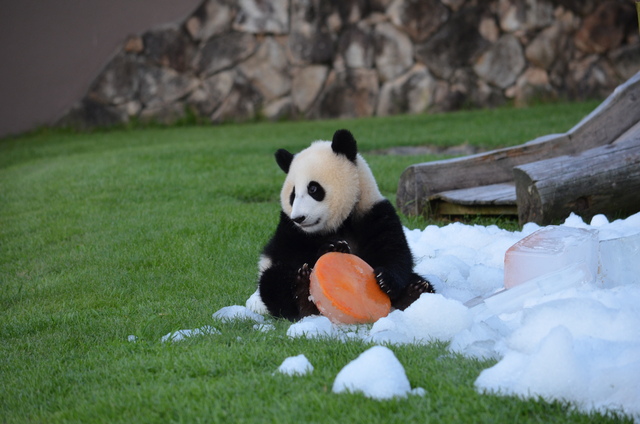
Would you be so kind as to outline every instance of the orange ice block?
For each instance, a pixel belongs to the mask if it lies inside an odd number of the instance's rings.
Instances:
[[[389,314],[391,306],[390,299],[380,288],[376,281],[372,268],[364,261],[355,255],[336,252],[330,252],[320,257],[316,263],[310,277],[310,295],[321,313],[335,323],[356,324],[375,322],[380,318]]]

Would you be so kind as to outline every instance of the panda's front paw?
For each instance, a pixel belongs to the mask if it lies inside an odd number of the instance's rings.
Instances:
[[[390,283],[391,283],[390,279],[386,271],[382,268],[375,268],[374,271],[375,278],[377,283],[384,293],[391,297],[394,295],[394,289]]]
[[[300,284],[306,285],[308,286],[310,279],[311,272],[312,270],[306,262],[297,272],[296,275],[296,281],[297,285],[302,285]]]
[[[351,252],[349,244],[344,240],[339,240],[334,242],[328,243],[322,246],[318,253],[318,256],[321,256],[325,254],[330,252],[349,253]]]
[[[405,289],[400,297],[397,301],[400,304],[404,303],[407,305],[403,307],[395,307],[398,309],[404,309],[418,299],[422,294],[427,293],[435,293],[435,291],[429,282],[423,279],[418,279],[418,280],[411,282]]]
[[[344,240],[340,240],[335,243],[334,247],[334,251],[337,252],[343,253],[347,253],[347,254],[351,252],[349,244]]]
[[[428,281],[417,275],[414,275],[415,278],[395,300],[392,304],[393,307],[400,310],[404,310],[421,297],[422,294],[427,293],[435,293],[433,286]]]

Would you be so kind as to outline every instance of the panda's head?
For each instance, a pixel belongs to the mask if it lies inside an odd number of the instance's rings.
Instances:
[[[283,149],[276,151],[276,160],[281,169],[287,174],[281,193],[281,202],[283,210],[299,228],[308,233],[326,233],[336,230],[358,206],[364,191],[369,195],[372,190],[380,196],[369,168],[357,151],[356,141],[348,130],[338,130],[331,141],[316,141],[309,147],[295,155]]]

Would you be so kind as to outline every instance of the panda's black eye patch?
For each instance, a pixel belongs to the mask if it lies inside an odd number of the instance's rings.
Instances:
[[[314,181],[311,181],[308,185],[307,189],[308,193],[313,199],[317,201],[321,201],[324,199],[325,195],[325,191],[322,186],[318,183]]]
[[[295,198],[295,187],[294,187],[290,195],[289,200],[290,206],[292,206],[294,202]]]

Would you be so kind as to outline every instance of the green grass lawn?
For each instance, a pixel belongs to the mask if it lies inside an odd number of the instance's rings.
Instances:
[[[412,387],[424,387],[426,396],[379,402],[356,395],[335,395],[330,389],[339,370],[369,347],[363,343],[290,339],[285,334],[289,323],[277,321],[273,332],[254,331],[250,322],[218,323],[210,316],[221,307],[243,303],[255,290],[258,254],[276,226],[279,207],[278,198],[283,176],[272,156],[280,146],[297,152],[316,139],[329,139],[336,128],[351,128],[385,195],[394,198],[398,179],[405,166],[435,157],[367,155],[366,151],[385,147],[428,144],[447,145],[466,143],[488,148],[517,144],[538,136],[568,130],[597,105],[593,102],[435,115],[336,121],[267,123],[236,125],[125,129],[87,133],[47,130],[0,141],[0,422],[188,422],[276,422],[280,423],[321,422],[351,423],[392,422],[614,422],[622,417],[577,414],[569,405],[477,394],[472,385],[481,370],[492,364],[450,355],[444,345],[391,347],[405,368]],[[292,378],[273,373],[284,359],[304,352],[316,369],[311,375]],[[222,334],[198,337],[178,343],[160,343],[161,337],[173,330],[214,325]],[[404,219],[408,226],[423,226],[425,221]],[[128,335],[137,335],[138,342],[128,342]]]

